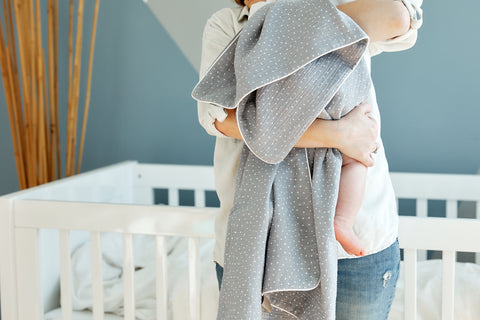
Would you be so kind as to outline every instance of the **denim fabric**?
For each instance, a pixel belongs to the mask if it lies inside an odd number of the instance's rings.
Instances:
[[[386,320],[392,304],[399,274],[400,258],[400,253],[398,240],[389,247],[375,254],[368,255],[364,257],[338,260],[338,274],[336,306],[336,320]],[[223,274],[223,267],[216,263],[216,269],[218,284],[220,290]]]
[[[216,263],[215,262],[216,268],[216,272],[217,278],[219,289],[220,291],[221,287],[221,284],[223,276],[223,268],[220,264]]]

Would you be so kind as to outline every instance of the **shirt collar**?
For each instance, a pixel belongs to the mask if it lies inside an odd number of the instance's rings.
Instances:
[[[248,18],[249,14],[249,8],[247,6],[243,6],[243,7],[237,19],[239,21],[241,21],[246,15]]]

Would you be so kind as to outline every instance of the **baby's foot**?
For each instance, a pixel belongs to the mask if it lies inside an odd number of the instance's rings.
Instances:
[[[340,217],[335,216],[334,220],[334,224],[335,236],[346,252],[349,254],[357,256],[364,256],[365,252],[358,237],[356,235],[351,225],[350,221],[347,220]]]

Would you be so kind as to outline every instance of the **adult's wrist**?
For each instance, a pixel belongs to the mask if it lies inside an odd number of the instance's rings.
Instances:
[[[330,120],[326,120],[317,118],[309,127],[295,145],[295,147],[306,148],[332,148],[336,147],[336,140],[340,132],[338,125],[339,120],[335,121]]]

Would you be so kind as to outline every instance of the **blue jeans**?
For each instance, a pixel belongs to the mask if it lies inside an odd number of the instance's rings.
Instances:
[[[336,320],[386,320],[388,316],[394,296],[399,273],[400,256],[398,240],[389,247],[377,253],[358,258],[346,259],[338,259],[338,274],[336,308]],[[223,274],[223,267],[216,263],[216,269],[218,284],[220,290]]]

